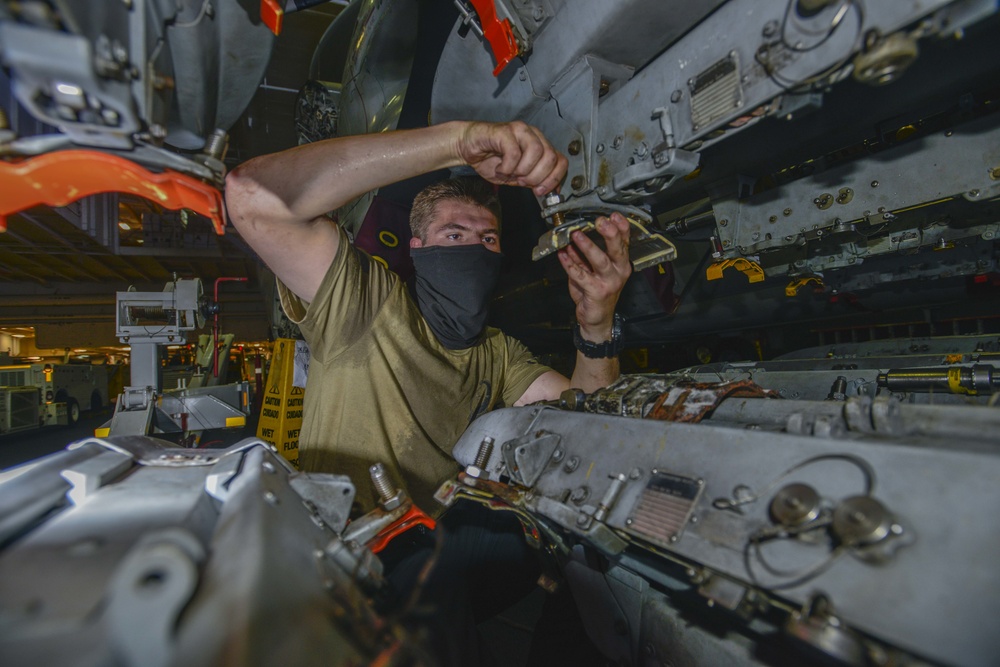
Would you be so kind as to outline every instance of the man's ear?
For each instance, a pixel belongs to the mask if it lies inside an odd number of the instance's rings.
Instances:
[[[411,249],[415,249],[423,247],[423,243],[419,238],[415,237],[411,237],[409,242],[409,246]]]

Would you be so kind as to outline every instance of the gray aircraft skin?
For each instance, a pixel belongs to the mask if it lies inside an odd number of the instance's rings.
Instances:
[[[621,210],[633,224],[635,274],[620,301],[633,371],[591,396],[571,391],[549,404],[498,410],[474,420],[454,448],[456,475],[437,494],[444,505],[463,499],[517,514],[553,572],[546,584],[570,587],[591,641],[615,665],[993,665],[1000,654],[1000,570],[1000,490],[1000,278],[997,267],[1000,226],[1000,15],[996,1],[728,0],[677,2],[583,0],[355,0],[333,23],[314,58],[298,111],[300,142],[466,119],[536,124],[570,161],[558,198],[504,192],[519,224],[504,224],[508,269],[495,308],[495,323],[556,360],[568,342],[573,315],[552,252],[599,215]],[[223,450],[194,451],[138,435],[91,439],[4,475],[0,488],[0,648],[8,664],[215,664],[228,657],[239,663],[434,664],[413,624],[379,617],[369,601],[385,585],[374,545],[413,505],[374,471],[372,481],[296,471],[265,443],[252,437]],[[251,2],[190,2],[86,3],[92,14],[58,1],[34,13],[0,2],[0,55],[19,101],[55,130],[46,138],[0,136],[8,158],[84,146],[218,183],[225,167],[210,147],[248,102],[223,92],[260,79],[271,44]],[[376,196],[405,202],[416,183],[369,195],[336,213],[350,233],[360,236]],[[348,521],[355,486],[371,482],[383,494],[378,510]],[[235,43],[245,51],[235,62],[210,59]],[[60,100],[49,94],[59,80],[82,97]],[[153,85],[151,69],[172,75],[176,88]]]

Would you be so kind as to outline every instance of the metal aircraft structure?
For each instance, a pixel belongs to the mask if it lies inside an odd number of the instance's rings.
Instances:
[[[299,100],[298,129],[302,141],[461,119],[522,120],[538,126],[570,158],[569,176],[558,196],[514,203],[528,217],[503,229],[512,274],[497,307],[503,327],[542,347],[567,338],[571,312],[549,255],[600,214],[621,210],[632,221],[637,272],[621,302],[633,347],[753,331],[783,353],[624,376],[590,396],[572,390],[553,403],[494,411],[474,421],[453,449],[457,474],[437,492],[441,504],[469,501],[517,514],[559,585],[571,589],[591,640],[614,665],[992,665],[1000,651],[994,620],[1000,615],[1000,491],[1000,348],[997,247],[1000,177],[1000,15],[996,1],[729,0],[673,3],[584,0],[358,0],[330,27]],[[371,481],[294,471],[267,443],[251,438],[224,450],[188,450],[140,435],[85,439],[58,454],[7,472],[0,484],[0,653],[12,664],[359,664],[435,664],[422,642],[417,615],[380,616],[375,603],[384,584],[377,552],[415,508],[373,465]],[[180,159],[205,167],[204,148],[218,117],[192,126],[159,113],[149,67],[167,50],[128,50],[140,76],[116,84],[132,106],[89,92],[88,81],[22,35],[50,19],[0,7],[0,56],[35,113],[60,128],[59,141],[117,156],[130,143],[162,169]],[[156,6],[176,9],[182,27],[216,28],[225,3],[107,3],[107,12],[146,12],[128,31],[131,45]],[[405,197],[405,190],[384,190],[338,212],[340,223],[358,235],[377,196]],[[383,502],[373,513],[347,521],[356,484],[374,483]],[[98,62],[102,35],[62,19],[57,28]],[[112,129],[132,121],[165,128],[162,144]],[[173,80],[216,94],[197,72],[175,65]],[[52,155],[39,142],[13,143],[22,157]],[[177,170],[206,185],[219,181],[196,166]],[[54,98],[61,80],[86,92],[73,99]],[[231,43],[221,32],[199,48]]]

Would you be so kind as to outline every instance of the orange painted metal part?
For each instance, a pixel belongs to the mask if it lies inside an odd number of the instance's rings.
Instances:
[[[283,26],[284,9],[280,0],[261,0],[260,9],[261,20],[276,36],[280,34]]]
[[[397,536],[410,529],[422,524],[432,530],[436,528],[436,521],[430,517],[414,504],[407,513],[378,533],[371,541],[369,545],[373,553],[379,553]]]
[[[169,209],[189,209],[212,220],[216,233],[224,234],[225,222],[222,195],[218,189],[191,176],[168,170],[161,173],[152,172],[127,159],[98,151],[80,150],[66,150],[41,155],[16,162],[0,161],[0,231],[6,230],[6,216],[40,205],[64,206],[87,196],[110,192],[120,192],[138,195]]]
[[[484,35],[491,47],[497,64],[493,72],[493,76],[498,76],[511,60],[520,54],[509,19],[499,20],[493,0],[470,0],[473,7],[478,14]]]

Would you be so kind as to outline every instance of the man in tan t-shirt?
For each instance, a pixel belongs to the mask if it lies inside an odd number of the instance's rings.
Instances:
[[[471,420],[487,409],[553,399],[570,386],[593,392],[618,377],[618,358],[578,355],[572,379],[535,363],[523,345],[484,325],[490,285],[485,275],[499,270],[500,228],[498,209],[473,187],[418,196],[411,221],[417,229],[410,245],[416,271],[416,296],[412,298],[397,276],[351,246],[345,234],[326,214],[371,190],[438,169],[470,166],[489,183],[528,187],[539,197],[558,189],[568,164],[537,129],[522,123],[452,122],[421,129],[330,139],[251,160],[229,174],[226,186],[227,213],[241,234],[279,278],[282,306],[300,327],[312,351],[300,437],[300,464],[304,470],[349,474],[354,480],[363,511],[375,505],[367,478],[367,466],[379,461],[425,512],[438,512],[431,497],[438,485],[458,471],[450,449]],[[616,301],[632,269],[628,259],[628,223],[619,215],[597,221],[607,252],[578,231],[571,246],[559,252],[583,341],[598,344],[611,340]]]

